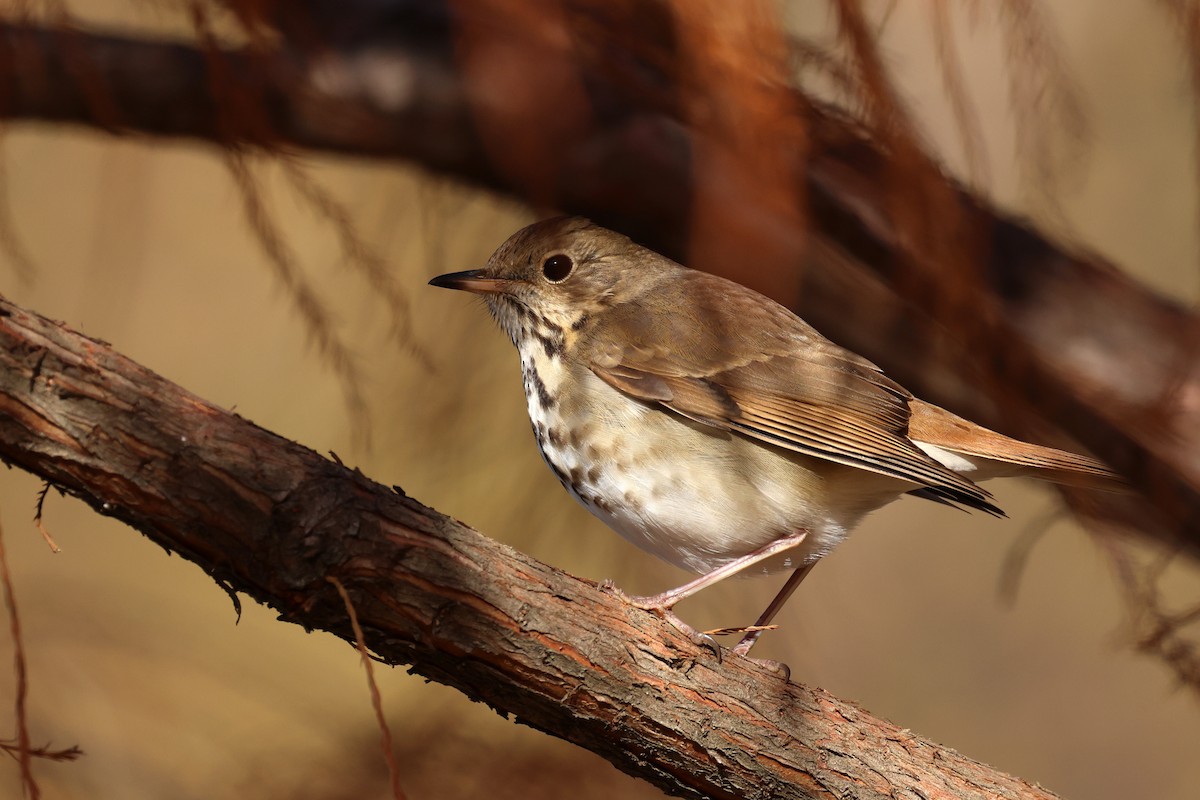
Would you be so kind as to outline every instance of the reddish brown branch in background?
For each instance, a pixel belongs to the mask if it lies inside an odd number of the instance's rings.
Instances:
[[[777,197],[777,187],[742,186],[728,198],[739,219],[751,220],[756,250],[771,256],[704,264],[753,285],[788,287],[795,277],[755,274],[752,268],[803,272],[803,292],[781,297],[826,334],[873,359],[920,395],[995,427],[1049,444],[1071,436],[1121,471],[1149,499],[1072,497],[1072,507],[1200,554],[1200,366],[1194,346],[1197,315],[1148,291],[1098,258],[1059,247],[950,183],[899,135],[908,163],[872,141],[898,118],[889,110],[865,128],[796,93],[807,158],[779,176],[805,198],[806,230],[797,230],[796,216],[758,198]],[[703,86],[679,81],[674,66],[682,62],[670,6],[650,0],[567,3],[569,13],[528,29],[502,24],[494,3],[455,0],[455,24],[470,20],[474,48],[533,51],[579,71],[586,102],[555,106],[557,95],[522,94],[524,105],[507,106],[504,85],[474,95],[455,62],[451,27],[439,3],[403,3],[378,25],[360,25],[371,7],[309,1],[276,21],[285,35],[279,52],[220,51],[219,60],[261,104],[246,120],[222,113],[209,71],[214,57],[189,46],[80,34],[71,43],[111,94],[120,125],[134,131],[275,149],[294,145],[329,152],[412,159],[433,170],[542,201],[552,182],[559,206],[625,231],[672,256],[685,255],[698,176],[693,158],[711,138],[703,117],[684,112],[704,105]],[[50,31],[0,25],[0,116],[101,125]],[[504,137],[564,108],[580,108],[578,121],[561,120],[539,166],[536,193],[488,154],[505,151]],[[404,94],[382,95],[373,89],[378,73],[356,55],[369,45],[389,54],[389,74],[404,75]],[[327,27],[328,49],[286,49],[306,7]],[[709,226],[705,252],[740,253],[746,226],[723,233]],[[863,95],[886,102],[868,60],[857,59]],[[897,194],[896,176],[923,175],[910,198]],[[806,245],[802,265],[775,256],[796,252],[798,240]],[[518,60],[507,79],[526,80]],[[858,4],[841,0],[853,23]],[[858,52],[869,53],[870,42],[859,36]],[[928,231],[937,219],[958,223]],[[727,175],[754,175],[735,166]],[[479,125],[482,102],[489,126]]]
[[[664,621],[611,595],[488,539],[403,495],[209,404],[117,354],[109,347],[0,300],[0,458],[42,477],[199,565],[215,579],[279,610],[284,619],[354,640],[345,607],[328,580],[334,577],[353,594],[366,645],[388,663],[411,663],[416,672],[460,690],[537,728],[581,745],[673,794],[695,798],[895,797],[900,792],[940,798],[978,797],[1047,800],[1047,792],[987,768],[822,692],[789,682],[743,658],[720,661]],[[722,717],[719,731],[710,724],[714,712]]]

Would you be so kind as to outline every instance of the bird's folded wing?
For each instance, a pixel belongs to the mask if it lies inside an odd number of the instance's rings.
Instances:
[[[647,349],[625,354],[628,358],[590,365],[593,372],[612,387],[632,397],[660,405],[693,420],[800,453],[910,481],[927,489],[922,493],[999,515],[985,490],[926,455],[907,438],[911,396],[867,362],[831,345],[811,347],[802,355],[776,355],[707,374],[683,374],[678,365]]]

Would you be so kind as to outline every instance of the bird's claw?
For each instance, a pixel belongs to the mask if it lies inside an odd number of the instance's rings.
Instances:
[[[721,647],[714,637],[707,633],[693,630],[691,640],[698,646],[706,647],[710,649],[715,657],[718,664],[723,663],[723,652]]]
[[[779,677],[786,683],[790,682],[791,673],[790,668],[786,663],[770,659],[762,659],[743,656],[746,660],[765,668]]]

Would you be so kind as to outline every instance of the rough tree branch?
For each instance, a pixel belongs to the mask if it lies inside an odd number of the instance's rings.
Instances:
[[[690,158],[709,136],[671,110],[698,87],[678,85],[664,37],[621,28],[621,12],[580,0],[588,26],[578,37],[538,25],[496,25],[484,0],[451,3],[458,22],[471,27],[472,47],[537,52],[539,73],[578,72],[593,114],[559,131],[537,151],[537,176],[504,159],[515,150],[496,130],[521,130],[533,137],[575,108],[551,91],[510,94],[465,78],[455,59],[454,34],[440,3],[395,3],[388,25],[356,27],[352,37],[330,33],[320,47],[301,47],[295,24],[279,50],[204,50],[194,46],[12,25],[0,25],[0,117],[67,122],[113,130],[208,140],[222,146],[301,147],[324,152],[407,159],[472,183],[591,216],[673,255],[688,255],[690,197],[703,176]],[[1082,504],[1094,517],[1123,520],[1142,532],[1200,552],[1200,318],[1139,285],[1096,257],[1072,254],[936,175],[934,192],[954,221],[934,236],[971,239],[979,291],[956,294],[935,291],[958,280],[953,265],[925,257],[896,219],[889,160],[855,125],[804,99],[807,157],[796,167],[808,201],[809,230],[802,251],[791,245],[798,232],[756,205],[754,187],[730,201],[729,214],[753,235],[725,243],[744,257],[726,270],[753,265],[793,274],[803,265],[804,284],[746,273],[732,276],[770,290],[833,338],[867,355],[921,395],[1014,433],[1044,439],[1058,429],[1115,465],[1147,498],[1094,497]],[[335,4],[332,19],[352,20],[354,4]],[[988,320],[976,335],[964,336],[960,325]],[[515,68],[515,81],[537,82]]]
[[[585,747],[673,794],[699,798],[923,797],[1045,800],[1053,796],[910,733],[821,691],[785,681],[778,675],[742,658],[717,659],[656,616],[492,540],[387,487],[190,394],[96,341],[0,299],[0,459],[37,475],[199,565],[220,584],[279,610],[285,620],[352,639],[344,608],[325,576],[335,576],[349,588],[370,648],[388,663],[404,664],[532,726]]]

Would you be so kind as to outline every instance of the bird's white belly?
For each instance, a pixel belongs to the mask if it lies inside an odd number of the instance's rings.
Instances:
[[[829,508],[829,487],[825,479],[807,468],[808,461],[690,421],[626,397],[588,372],[581,380],[590,400],[586,404],[550,403],[526,381],[529,413],[545,460],[571,494],[591,512],[632,543],[682,568],[704,573],[790,533],[806,528],[811,534],[805,544],[768,563],[770,570],[793,566],[824,556],[867,509]],[[562,377],[556,362],[545,363],[535,362],[547,396],[557,396]]]

